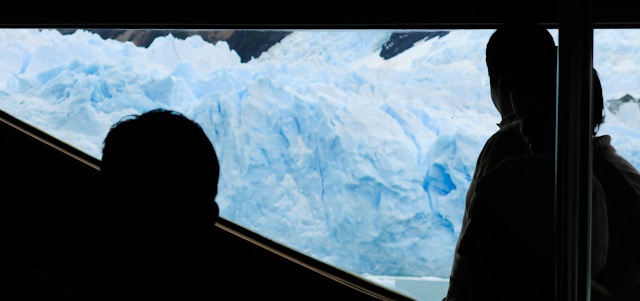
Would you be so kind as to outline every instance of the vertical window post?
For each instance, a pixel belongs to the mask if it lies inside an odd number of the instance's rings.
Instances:
[[[592,133],[591,120],[592,100],[591,96],[592,76],[593,24],[591,17],[593,0],[561,0],[559,24],[559,56],[557,84],[556,155],[556,196],[555,203],[556,251],[556,301],[590,300],[590,260],[591,230],[591,187]]]

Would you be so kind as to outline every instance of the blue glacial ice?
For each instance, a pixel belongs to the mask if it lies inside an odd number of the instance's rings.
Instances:
[[[500,118],[490,99],[484,51],[492,30],[454,31],[445,36],[424,41],[388,60],[383,60],[378,53],[392,31],[296,31],[258,57],[244,64],[225,41],[212,45],[196,35],[183,40],[170,36],[158,38],[147,48],[111,40],[80,30],[64,36],[54,30],[0,30],[0,109],[11,114],[98,158],[109,126],[128,114],[139,114],[157,107],[178,110],[199,123],[213,143],[222,166],[217,199],[221,216],[335,266],[361,275],[420,276],[448,277],[464,209],[464,198],[482,145],[497,129]],[[595,31],[595,65],[601,73],[606,99],[630,94],[640,96],[639,32],[631,30],[610,32]],[[624,104],[617,116],[607,112],[607,121],[600,132],[614,135],[613,143],[636,167],[640,167],[640,108]]]

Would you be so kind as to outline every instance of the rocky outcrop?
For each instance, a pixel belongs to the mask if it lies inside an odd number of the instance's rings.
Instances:
[[[435,37],[439,37],[447,35],[450,32],[446,31],[431,31],[427,32],[396,32],[392,34],[388,41],[385,42],[381,49],[380,56],[386,60],[399,54],[408,49],[412,47],[416,42],[424,39],[425,41],[431,39]]]
[[[614,114],[618,112],[619,107],[624,103],[631,102],[638,104],[640,101],[640,99],[634,99],[631,95],[627,94],[626,95],[622,97],[619,99],[614,99],[608,100],[606,101],[606,105],[610,112],[614,113]]]
[[[290,31],[257,31],[237,30],[226,40],[229,44],[230,48],[235,50],[241,58],[242,63],[247,62],[253,58],[257,58],[265,51],[291,33]]]

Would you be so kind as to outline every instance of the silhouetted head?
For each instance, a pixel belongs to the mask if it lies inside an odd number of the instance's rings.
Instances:
[[[503,117],[512,111],[508,90],[501,87],[500,80],[506,71],[513,69],[513,66],[522,66],[527,62],[538,60],[540,55],[548,55],[549,52],[555,51],[555,44],[552,37],[546,29],[533,22],[527,21],[513,21],[506,23],[499,27],[491,37],[487,45],[486,52],[486,61],[490,78],[491,94],[494,104]]]
[[[170,241],[176,244],[181,241],[186,249],[194,245],[211,231],[218,215],[218,207],[214,200],[217,190],[219,167],[215,151],[211,143],[199,125],[176,112],[163,110],[154,110],[138,116],[128,116],[112,126],[104,142],[101,172],[104,181],[106,197],[104,206],[107,220],[111,219],[114,235],[120,235],[123,241],[129,241],[133,244],[144,244],[155,240]]]
[[[533,154],[550,155],[555,155],[556,98],[555,67],[550,64],[545,64],[539,61],[539,67],[523,74],[518,75],[510,72],[505,73],[504,81],[508,82],[509,92],[514,112],[520,121],[521,134],[530,146]],[[604,121],[602,88],[597,72],[593,68],[593,105],[592,120],[593,136],[599,127]]]
[[[554,155],[555,143],[556,97],[556,73],[555,64],[539,62],[540,66],[506,71],[501,80],[506,88],[505,93],[510,96],[514,113],[520,121],[520,130],[523,137],[530,147],[533,154],[540,155]]]

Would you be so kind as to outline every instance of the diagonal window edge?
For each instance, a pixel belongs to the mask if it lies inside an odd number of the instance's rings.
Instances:
[[[9,114],[3,110],[0,110],[0,122],[46,145],[84,165],[97,171],[100,171],[100,160],[97,159],[70,145],[19,119]]]
[[[346,287],[380,300],[413,300],[413,299],[374,283],[361,277],[320,261],[284,245],[276,242],[226,219],[222,217],[218,217],[215,227],[237,238],[252,244],[264,250],[330,279]],[[76,148],[5,112],[0,109],[0,123],[16,130],[55,152],[83,166],[96,172],[100,172],[100,161]]]

